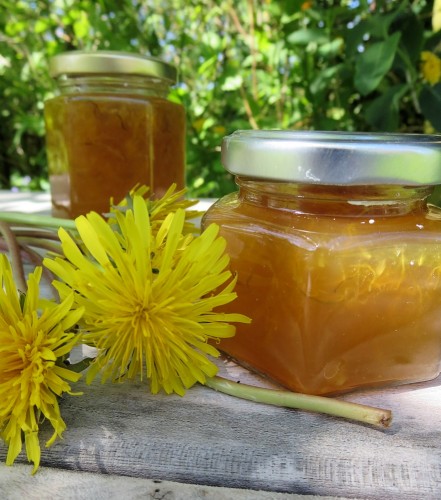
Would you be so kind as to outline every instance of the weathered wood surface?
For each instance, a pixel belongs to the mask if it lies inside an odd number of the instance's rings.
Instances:
[[[95,383],[88,387],[79,382],[85,394],[80,397],[67,397],[61,401],[62,414],[68,426],[63,439],[42,452],[42,465],[56,476],[67,471],[81,471],[95,474],[97,486],[108,475],[168,481],[206,486],[218,486],[298,494],[370,499],[441,499],[441,377],[433,381],[384,390],[366,391],[346,395],[343,399],[391,409],[394,414],[394,422],[389,429],[381,430],[365,425],[322,415],[267,406],[237,399],[200,386],[191,389],[185,397],[160,395],[152,396],[143,384],[105,385]],[[231,364],[223,366],[224,375],[246,382],[265,384],[262,380]],[[7,498],[4,487],[6,477],[3,468],[0,477],[0,498]],[[50,430],[44,427],[41,433],[42,440],[50,437]],[[7,448],[0,443],[0,460],[4,460]],[[5,198],[0,197],[0,209]],[[11,496],[17,492],[7,490]]]
[[[68,426],[63,439],[42,452],[42,465],[57,469],[118,475],[195,484],[313,495],[327,495],[351,498],[441,499],[441,377],[434,381],[379,391],[366,391],[344,396],[349,400],[390,408],[394,413],[394,422],[388,430],[384,430],[327,416],[267,406],[230,397],[200,386],[191,389],[185,397],[160,395],[151,396],[143,384],[103,385],[97,383],[84,387],[84,396],[68,397],[61,402],[62,413]],[[229,376],[237,377],[243,382],[260,383],[257,378],[230,363]],[[50,437],[49,429],[44,429],[41,434],[43,439]],[[0,445],[0,457],[4,459],[6,448]]]
[[[0,193],[0,210],[5,211],[19,211],[25,213],[37,213],[48,214],[50,211],[50,193],[31,192],[33,193],[7,191],[1,190]]]
[[[0,463],[0,499],[5,500],[101,500],[118,499],[131,500],[135,499],[144,500],[287,500],[303,500],[305,496],[293,494],[256,491],[194,485],[166,481],[145,479],[94,473],[79,472],[41,467],[37,475],[33,476],[29,475],[29,468],[22,465],[16,465],[10,468]],[[336,497],[325,497],[331,500]]]

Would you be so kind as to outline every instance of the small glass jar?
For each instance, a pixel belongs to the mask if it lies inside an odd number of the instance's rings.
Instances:
[[[54,216],[72,218],[90,211],[109,212],[110,197],[117,203],[137,184],[147,184],[154,196],[160,197],[174,182],[180,189],[184,187],[185,143],[185,112],[181,105],[167,99],[171,85],[176,84],[176,69],[163,61],[130,53],[101,51],[93,52],[72,51],[55,56],[50,62],[50,74],[57,80],[59,95],[45,102],[45,121],[48,164],[52,198],[52,212]]]
[[[237,274],[237,297],[230,309],[247,315],[253,320],[250,325],[237,325],[236,337],[221,341],[219,348],[240,362],[295,391],[311,394],[334,394],[358,388],[398,384],[433,379],[441,372],[441,210],[426,203],[434,185],[441,184],[441,136],[273,131],[239,131],[225,138],[222,147],[223,165],[236,176],[239,191],[222,198],[208,210],[201,225],[217,223],[226,242],[233,272]]]

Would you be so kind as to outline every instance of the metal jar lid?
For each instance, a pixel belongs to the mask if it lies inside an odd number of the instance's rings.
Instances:
[[[382,184],[416,186],[441,184],[441,135],[370,133],[266,130],[254,131],[238,131],[224,138],[222,146],[222,163],[229,172],[240,176],[279,181],[329,185],[365,185]]]
[[[49,72],[52,78],[56,78],[62,75],[78,76],[95,75],[122,75],[124,74],[153,77],[168,81],[176,84],[177,72],[175,67],[165,62],[155,58],[126,52],[114,51],[98,51],[94,52],[82,51],[70,51],[54,56],[49,63]]]

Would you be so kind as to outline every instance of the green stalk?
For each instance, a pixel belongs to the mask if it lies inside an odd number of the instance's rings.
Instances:
[[[21,238],[25,237],[54,241],[59,242],[59,237],[56,231],[52,229],[48,228],[43,228],[41,229],[33,227],[29,227],[21,228],[17,226],[14,226],[14,233],[17,238]]]
[[[31,214],[27,214],[11,212],[0,212],[0,220],[8,223],[12,225],[27,226],[32,226],[44,228],[58,228],[62,227],[69,230],[76,230],[75,220],[56,218],[47,215]]]
[[[37,248],[41,250],[44,250],[58,254],[63,255],[61,244],[60,242],[48,240],[43,238],[25,237],[17,237],[17,239],[20,244],[21,245],[29,247]]]
[[[287,391],[266,389],[239,383],[215,376],[206,380],[206,385],[214,390],[244,399],[256,402],[290,408],[306,410],[335,416],[349,419],[385,428],[389,426],[392,420],[392,415],[391,411],[326,397],[301,394]]]
[[[20,249],[17,239],[8,224],[7,225],[4,221],[0,221],[0,233],[3,237],[10,256],[12,271],[19,290],[24,293],[27,291],[27,285],[23,263],[21,256]]]

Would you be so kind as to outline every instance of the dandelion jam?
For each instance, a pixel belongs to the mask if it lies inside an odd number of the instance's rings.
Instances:
[[[172,183],[177,183],[179,189],[184,187],[185,137],[185,115],[183,107],[167,99],[171,83],[176,83],[176,71],[174,67],[156,59],[120,52],[89,52],[73,51],[54,57],[51,61],[51,73],[57,80],[61,94],[45,102],[46,141],[52,199],[52,214],[61,217],[73,217],[91,211],[108,212],[111,196],[118,203],[136,183],[149,185],[154,196],[161,196]]]
[[[440,373],[441,349],[441,210],[426,203],[434,185],[441,183],[441,138],[436,136],[276,131],[237,132],[223,140],[222,152],[225,168],[235,174],[239,191],[220,200],[208,211],[203,221],[203,228],[213,222],[220,225],[231,260],[231,269],[239,276],[236,288],[238,297],[231,307],[252,318],[251,325],[237,325],[236,337],[220,341],[220,349],[242,362],[293,390],[313,394],[331,394],[366,386],[371,387],[432,379]]]

